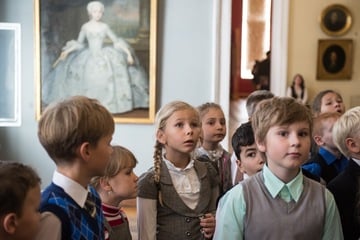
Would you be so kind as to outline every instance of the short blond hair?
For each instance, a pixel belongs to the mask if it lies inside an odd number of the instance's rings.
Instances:
[[[332,133],[333,137],[333,141],[334,143],[344,156],[349,157],[351,157],[351,153],[348,149],[346,143],[346,139],[349,138],[357,136],[360,134],[360,106],[359,106],[352,108],[345,112],[336,122],[333,127]]]
[[[100,179],[102,178],[109,179],[115,176],[122,170],[126,168],[133,168],[137,165],[137,160],[132,152],[126,148],[125,147],[116,145],[117,146],[112,146],[113,150],[110,160],[107,165],[103,176],[97,176],[93,178],[92,177],[91,184],[97,189],[98,189],[100,184]]]
[[[95,99],[93,99],[83,96],[74,96],[62,101],[49,105],[44,111],[38,123],[38,137],[42,145],[47,152],[49,156],[53,159],[56,164],[63,163],[71,163],[76,156],[76,149],[85,142],[89,142],[92,146],[96,146],[100,138],[113,134],[115,126],[113,118],[110,112]]]
[[[252,125],[254,132],[255,140],[260,142],[264,142],[267,134],[270,128],[277,125],[283,125],[295,123],[304,121],[308,123],[310,130],[310,135],[312,130],[312,115],[310,109],[305,106],[297,101],[293,98],[287,97],[273,97],[273,98],[261,101],[256,108],[254,113],[252,117]]]

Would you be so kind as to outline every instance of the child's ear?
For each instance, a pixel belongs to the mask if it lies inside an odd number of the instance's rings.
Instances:
[[[79,154],[82,159],[89,160],[90,158],[90,154],[91,156],[90,151],[91,151],[89,142],[86,142],[82,143],[78,149]]]
[[[266,152],[266,146],[265,141],[262,141],[256,140],[256,144],[259,151],[262,152]]]
[[[322,141],[322,136],[318,135],[314,135],[313,140],[314,138],[315,143],[319,146],[323,146],[324,144],[323,139]]]
[[[360,147],[358,143],[352,138],[346,138],[345,141],[346,146],[350,152],[357,153],[359,153],[360,151]]]
[[[3,222],[3,227],[6,233],[11,234],[11,235],[15,233],[17,225],[17,217],[15,213],[7,213],[9,214],[5,215]]]
[[[242,163],[241,160],[236,160],[236,165],[237,163],[238,169],[239,169],[241,173],[245,173],[245,171]]]
[[[106,191],[112,191],[112,187],[111,186],[109,183],[109,182],[107,178],[101,177],[100,180],[100,187]]]
[[[156,134],[156,137],[159,142],[164,145],[165,145],[167,140],[166,141],[166,136],[163,131],[164,130],[158,130]]]

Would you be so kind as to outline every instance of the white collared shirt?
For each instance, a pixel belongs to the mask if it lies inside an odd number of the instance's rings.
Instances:
[[[198,203],[200,195],[200,182],[194,167],[194,160],[191,160],[187,166],[183,169],[179,168],[175,166],[168,160],[164,158],[163,160],[165,163],[169,171],[174,187],[182,200],[190,209],[195,209]]]
[[[88,190],[78,183],[57,171],[55,171],[53,175],[52,182],[56,185],[62,188],[80,207],[84,207],[88,192]],[[59,218],[54,214],[48,211],[41,213],[40,225],[38,233],[35,240],[42,240],[46,239],[61,240],[61,222]]]
[[[81,207],[84,207],[88,192],[88,190],[78,183],[64,175],[60,173],[56,170],[53,175],[53,177],[52,182],[56,185],[60,187]]]

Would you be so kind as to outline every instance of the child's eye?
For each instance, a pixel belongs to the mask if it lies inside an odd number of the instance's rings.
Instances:
[[[197,122],[193,122],[190,124],[192,128],[196,128],[199,127],[199,123]]]
[[[278,133],[279,135],[284,137],[288,135],[288,132],[286,131],[279,131]]]
[[[256,152],[251,152],[247,154],[247,157],[254,158],[256,157]]]
[[[206,122],[208,123],[207,124],[211,126],[215,124],[215,121],[214,120],[210,120]]]
[[[310,135],[309,134],[307,131],[303,131],[298,134],[298,135],[302,137],[306,137]]]
[[[183,125],[183,123],[179,123],[181,122],[177,123],[176,122],[175,127],[182,127]]]

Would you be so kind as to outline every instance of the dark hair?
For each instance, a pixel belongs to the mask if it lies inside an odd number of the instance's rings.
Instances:
[[[323,96],[329,93],[333,93],[337,95],[342,99],[342,96],[337,92],[333,90],[329,89],[325,90],[324,90],[318,93],[315,97],[312,104],[312,111],[314,115],[318,115],[321,111],[321,106]]]
[[[22,212],[23,205],[27,194],[29,190],[35,187],[42,182],[37,174],[32,168],[23,164],[17,162],[5,161],[0,161],[0,216],[4,216],[2,215],[13,212],[20,216]]]
[[[234,151],[237,158],[238,159],[240,159],[241,147],[248,146],[254,144],[255,142],[253,130],[251,124],[251,122],[250,121],[240,125],[236,130],[232,137],[232,147]]]
[[[293,78],[293,80],[291,86],[291,95],[293,98],[297,98],[297,95],[295,89],[295,81],[298,76],[301,80],[302,80],[300,86],[302,91],[301,92],[301,99],[303,99],[304,95],[304,91],[305,85],[303,76],[300,74],[296,74]]]

